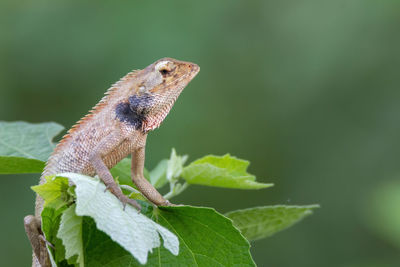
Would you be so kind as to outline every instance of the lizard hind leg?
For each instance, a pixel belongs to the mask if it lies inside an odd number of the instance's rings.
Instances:
[[[32,267],[49,267],[51,266],[49,257],[46,246],[46,241],[41,230],[41,220],[32,215],[29,215],[24,218],[24,225],[26,233],[30,242],[32,246],[33,252],[33,256]]]

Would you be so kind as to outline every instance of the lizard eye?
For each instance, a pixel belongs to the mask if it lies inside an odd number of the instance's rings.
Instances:
[[[165,76],[171,71],[165,68],[163,68],[158,71],[160,72],[162,76]]]

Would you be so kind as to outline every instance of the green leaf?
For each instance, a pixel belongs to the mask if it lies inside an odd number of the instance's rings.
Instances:
[[[173,255],[177,255],[179,251],[179,245],[178,238],[165,228],[161,226],[139,212],[128,204],[124,209],[121,203],[114,195],[107,191],[105,185],[97,179],[78,174],[66,173],[59,176],[67,177],[73,181],[76,186],[75,192],[77,196],[76,205],[76,214],[80,216],[90,216],[95,220],[97,228],[108,235],[116,242],[128,251],[142,264],[146,264],[148,254],[152,249],[160,246],[160,241],[159,234],[163,239],[164,245]]]
[[[249,241],[255,240],[268,237],[295,224],[307,216],[312,214],[312,210],[319,207],[318,205],[294,206],[277,205],[275,206],[266,206],[233,211],[226,214],[227,217],[233,220],[233,223]]]
[[[400,248],[400,184],[399,180],[387,182],[377,187],[373,193],[367,197],[364,215],[366,222],[370,229],[374,231],[376,234]]]
[[[67,209],[67,205],[74,199],[71,195],[71,187],[68,187],[68,178],[49,176],[44,184],[32,187],[32,189],[44,198],[45,202],[44,208],[41,214],[42,220],[42,229],[47,240],[57,248],[55,249],[48,247],[49,252],[51,255],[51,260],[61,264],[60,266],[69,266],[65,258],[65,249],[62,243],[61,239],[57,238],[57,234],[59,227],[62,213]]]
[[[61,217],[61,220],[57,235],[58,238],[61,239],[63,244],[65,248],[65,258],[69,260],[72,256],[77,255],[76,262],[79,266],[83,267],[84,265],[83,243],[82,240],[82,217],[76,215],[75,210],[76,205],[71,205],[68,209],[64,211]]]
[[[51,122],[47,123],[38,123],[36,124],[24,122],[0,122],[0,155],[14,157],[18,157],[41,160],[42,161],[46,161],[56,145],[52,141],[54,137],[60,133],[63,128],[61,125]]]
[[[41,214],[42,222],[42,230],[47,241],[54,245],[56,249],[51,248],[47,246],[52,262],[62,262],[65,257],[65,249],[62,244],[61,240],[56,237],[58,231],[61,218],[61,215],[66,208],[66,206],[57,209],[50,206],[46,206],[43,210]]]
[[[170,159],[168,160],[166,173],[166,177],[168,181],[172,183],[176,182],[179,178],[182,172],[184,163],[185,163],[188,157],[186,155],[182,156],[178,156],[176,153],[175,149],[173,148],[171,152]]]
[[[162,187],[168,182],[166,176],[168,164],[168,160],[166,159],[162,159],[153,170],[149,173],[150,179],[151,184],[156,188],[160,188]]]
[[[223,156],[217,156],[209,155],[195,161],[183,169],[182,176],[188,183],[219,187],[246,189],[259,189],[274,186],[271,184],[259,183],[255,181],[255,176],[250,174],[246,171],[249,165],[249,161],[238,159],[227,154]]]
[[[44,167],[44,163],[48,158],[56,145],[51,141],[64,128],[60,125],[52,122],[46,123],[40,123],[36,124],[24,122],[8,122],[0,121],[0,174],[29,173],[41,173]]]
[[[68,179],[61,177],[49,176],[44,178],[47,180],[44,184],[39,185],[30,187],[31,189],[41,196],[45,201],[45,206],[50,206],[56,209],[58,209],[68,204],[73,199],[69,193],[69,188]]]
[[[42,172],[45,165],[46,164],[42,161],[34,159],[30,159],[19,157],[0,156],[0,174],[7,174],[30,173],[40,173]]]
[[[120,202],[108,191],[104,192],[105,186],[93,178],[77,174],[61,174],[69,177],[76,185],[77,205],[76,212],[79,216],[86,215],[95,218],[96,222],[88,217],[83,217],[82,234],[85,266],[142,266],[140,262],[133,257],[131,253],[124,249],[126,245],[119,245],[120,241],[115,236],[116,232],[130,244],[134,244],[129,238],[138,239],[136,253],[143,251],[143,246],[154,244],[155,235],[143,236],[140,233],[156,222],[160,225],[157,231],[168,229],[177,236],[179,240],[175,240],[164,231],[164,247],[156,246],[148,256],[146,266],[202,266],[207,265],[216,266],[255,266],[249,251],[249,243],[232,224],[230,220],[218,213],[214,209],[184,206],[176,207],[165,207],[153,209],[153,205],[142,202],[142,214],[138,214],[136,210],[128,205],[124,212]],[[171,254],[171,247],[179,251],[178,256]],[[146,218],[141,222],[137,222],[136,217]],[[80,207],[86,212],[79,211]],[[155,222],[151,221],[148,217],[152,218]],[[156,232],[157,240],[159,240],[158,234]],[[61,257],[57,257],[58,263]],[[179,243],[179,248],[175,247]]]
[[[131,186],[136,188],[132,181],[131,176],[131,159],[129,158],[125,158],[122,160],[111,169],[110,170],[111,173],[114,178],[114,179],[118,179],[119,184],[123,184]]]
[[[229,266],[255,266],[249,251],[250,246],[248,242],[232,224],[232,221],[210,208],[184,206],[174,207],[163,207],[153,210],[153,206],[143,202],[142,207],[142,213],[150,217],[158,223],[167,228],[178,236],[180,246],[179,251],[179,255],[175,256],[170,253],[163,247],[156,248],[149,256],[146,266]],[[86,244],[85,259],[86,266],[143,266],[137,261],[127,252],[110,240],[110,238],[102,232],[95,229],[95,223],[85,217],[83,227],[84,243]]]

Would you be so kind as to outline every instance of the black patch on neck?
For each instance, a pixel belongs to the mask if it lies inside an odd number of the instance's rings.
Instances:
[[[129,102],[123,102],[118,104],[115,110],[116,114],[116,118],[117,118],[122,122],[124,122],[132,126],[137,130],[142,129],[143,122],[145,119],[150,107],[152,106],[153,98],[150,94],[144,94],[140,96],[136,95],[129,97]]]
[[[116,114],[116,116],[120,121],[128,124],[132,126],[137,130],[141,129],[145,118],[145,114],[142,112],[139,113],[132,110],[129,103],[124,102],[118,104],[115,110]]]

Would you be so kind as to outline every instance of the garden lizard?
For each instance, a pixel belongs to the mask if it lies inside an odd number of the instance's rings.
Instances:
[[[46,164],[39,183],[44,184],[46,176],[67,172],[73,172],[93,176],[97,174],[107,187],[121,202],[123,206],[130,204],[140,211],[140,205],[133,199],[128,198],[121,190],[114,180],[109,170],[120,161],[130,154],[132,158],[131,175],[133,181],[142,194],[151,202],[156,205],[171,205],[144,177],[143,172],[145,157],[145,145],[148,132],[158,127],[167,115],[178,97],[186,85],[196,76],[200,69],[198,65],[188,62],[180,61],[170,58],[164,58],[155,62],[144,69],[130,72],[110,88],[98,104],[84,117],[73,126],[58,144]],[[41,214],[44,202],[41,197],[37,195],[35,210],[35,216],[29,215],[24,218],[25,229],[33,249],[33,266],[50,267],[49,256],[46,247],[46,242],[41,229]]]

